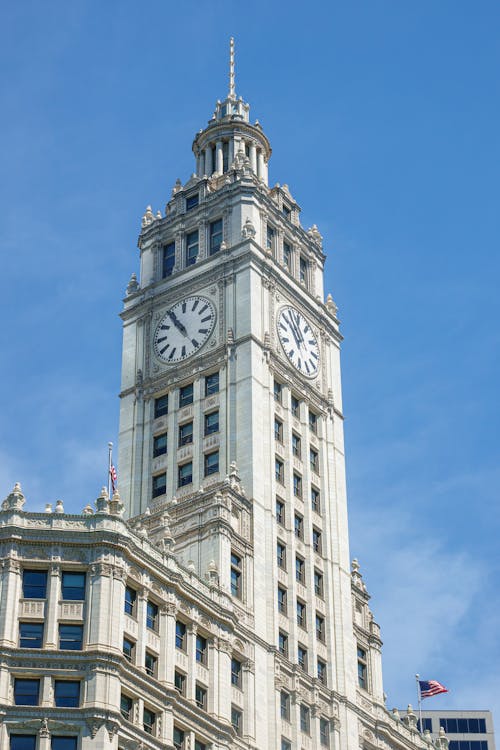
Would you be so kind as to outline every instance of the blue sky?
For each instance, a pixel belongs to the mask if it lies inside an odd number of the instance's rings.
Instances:
[[[121,338],[119,310],[130,272],[138,270],[137,237],[145,205],[163,208],[178,175],[184,182],[193,170],[191,139],[211,116],[215,101],[226,93],[228,37],[236,35],[238,93],[248,101],[273,145],[269,181],[287,183],[303,209],[303,225],[319,224],[328,254],[327,285],[338,305],[344,335],[343,378],[352,555],[359,558],[383,634],[385,683],[389,707],[415,702],[414,673],[444,682],[452,692],[426,701],[428,708],[492,708],[500,718],[499,478],[499,221],[498,214],[500,10],[495,1],[433,0],[362,0],[351,2],[230,3],[224,0],[171,2],[26,2],[2,6],[0,57],[2,103],[0,173],[2,273],[0,480],[5,496],[18,479],[33,510],[61,498],[73,513],[95,498],[105,479],[108,439],[116,442]]]

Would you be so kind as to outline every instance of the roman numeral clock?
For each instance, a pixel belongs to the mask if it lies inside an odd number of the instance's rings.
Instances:
[[[180,362],[194,355],[206,342],[214,329],[216,318],[215,308],[211,301],[201,296],[196,295],[183,298],[167,310],[156,327],[153,346],[157,358],[168,365]]]
[[[307,378],[314,378],[318,375],[320,358],[318,342],[311,325],[304,315],[293,306],[287,305],[280,309],[277,320],[277,331],[282,348],[288,359],[297,371]]]

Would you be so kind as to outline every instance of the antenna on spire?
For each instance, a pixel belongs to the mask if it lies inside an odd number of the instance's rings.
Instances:
[[[236,98],[235,87],[235,67],[234,44],[234,39],[232,36],[230,39],[230,55],[229,78],[229,93],[228,98],[234,99]]]

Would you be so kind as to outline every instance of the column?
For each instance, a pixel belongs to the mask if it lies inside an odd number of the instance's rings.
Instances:
[[[218,646],[219,696],[218,715],[220,719],[231,723],[231,669],[232,647],[230,643],[223,639],[218,639]]]
[[[235,139],[231,137],[229,140],[228,147],[228,169],[230,169],[233,163],[235,155],[236,155],[236,144]]]
[[[158,660],[158,680],[165,683],[167,680],[167,655],[173,654],[174,650],[169,650],[167,645],[168,629],[169,605],[164,605],[160,607],[159,614],[159,630],[160,646]]]
[[[251,165],[251,167],[254,173],[257,174],[257,152],[256,145],[253,141],[250,144],[250,152],[249,156]]]
[[[39,731],[38,750],[50,750],[51,741],[49,728],[48,727],[48,723],[46,719],[42,719],[42,725]]]
[[[111,627],[111,623],[113,612],[109,612],[109,604],[111,600],[111,570],[110,566],[100,563],[91,566],[91,582],[89,595],[88,612],[88,631],[87,642],[89,647],[94,646],[108,647],[110,639],[109,634]]]
[[[244,703],[244,714],[243,721],[244,733],[254,740],[256,736],[255,727],[255,665],[253,661],[248,660],[243,663],[243,684],[245,700]]]
[[[19,562],[11,557],[3,562],[1,595],[0,604],[0,643],[9,646],[17,646],[18,612],[18,604],[21,592],[21,574]]]
[[[58,649],[58,620],[61,592],[60,564],[53,564],[49,572],[48,588],[47,595],[46,607],[45,646],[48,649]]]
[[[199,177],[201,177],[201,161],[200,156],[198,153],[196,156],[196,175]]]
[[[197,626],[195,623],[187,624],[187,636],[188,640],[187,644],[188,662],[188,667],[186,681],[186,697],[191,700],[194,700],[195,694],[195,686],[197,670],[196,653],[196,644]]]
[[[212,155],[212,149],[211,144],[205,148],[205,174],[211,176],[213,172]]]
[[[173,602],[167,604],[165,608],[167,612],[166,617],[166,634],[165,643],[161,650],[164,651],[165,659],[165,679],[168,683],[174,685],[174,680],[175,666],[176,660],[175,656],[176,652],[175,639],[176,617],[177,607]],[[163,679],[161,676],[159,679]]]
[[[136,646],[135,651],[135,664],[139,667],[144,667],[145,660],[146,638],[146,630],[145,626],[146,622],[146,609],[148,593],[146,588],[142,588],[138,591],[137,602],[137,611],[138,629]]]
[[[268,163],[267,161],[263,161],[263,176],[262,178],[266,185],[268,185]]]
[[[263,154],[261,149],[259,149],[257,153],[257,175],[259,179],[263,180],[264,178],[264,159]]]
[[[215,170],[219,175],[223,173],[223,152],[222,141],[218,140],[216,143],[216,168]]]
[[[208,702],[207,709],[209,713],[218,714],[218,698],[220,694],[219,677],[219,663],[217,647],[217,642],[215,638],[210,638],[208,643],[209,653],[209,669],[210,681],[208,695]]]
[[[124,609],[124,605],[126,582],[126,571],[120,567],[114,567],[113,571],[112,588],[112,606],[110,614],[111,620],[109,647],[120,653],[122,652],[122,644],[125,616]]]

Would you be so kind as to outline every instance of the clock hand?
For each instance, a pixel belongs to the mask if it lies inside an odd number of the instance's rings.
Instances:
[[[296,316],[296,320],[295,322],[297,331],[300,338],[300,344],[304,343],[304,339],[301,331],[299,322],[300,318],[298,314]]]
[[[300,338],[301,340],[300,332],[298,328],[296,323],[293,318],[293,315],[290,311],[290,318],[289,318],[291,326],[292,333],[295,340],[297,346],[300,348],[301,344]]]
[[[184,325],[178,320],[176,316],[172,311],[168,311],[168,314],[174,325],[186,338],[188,336],[187,331]]]

